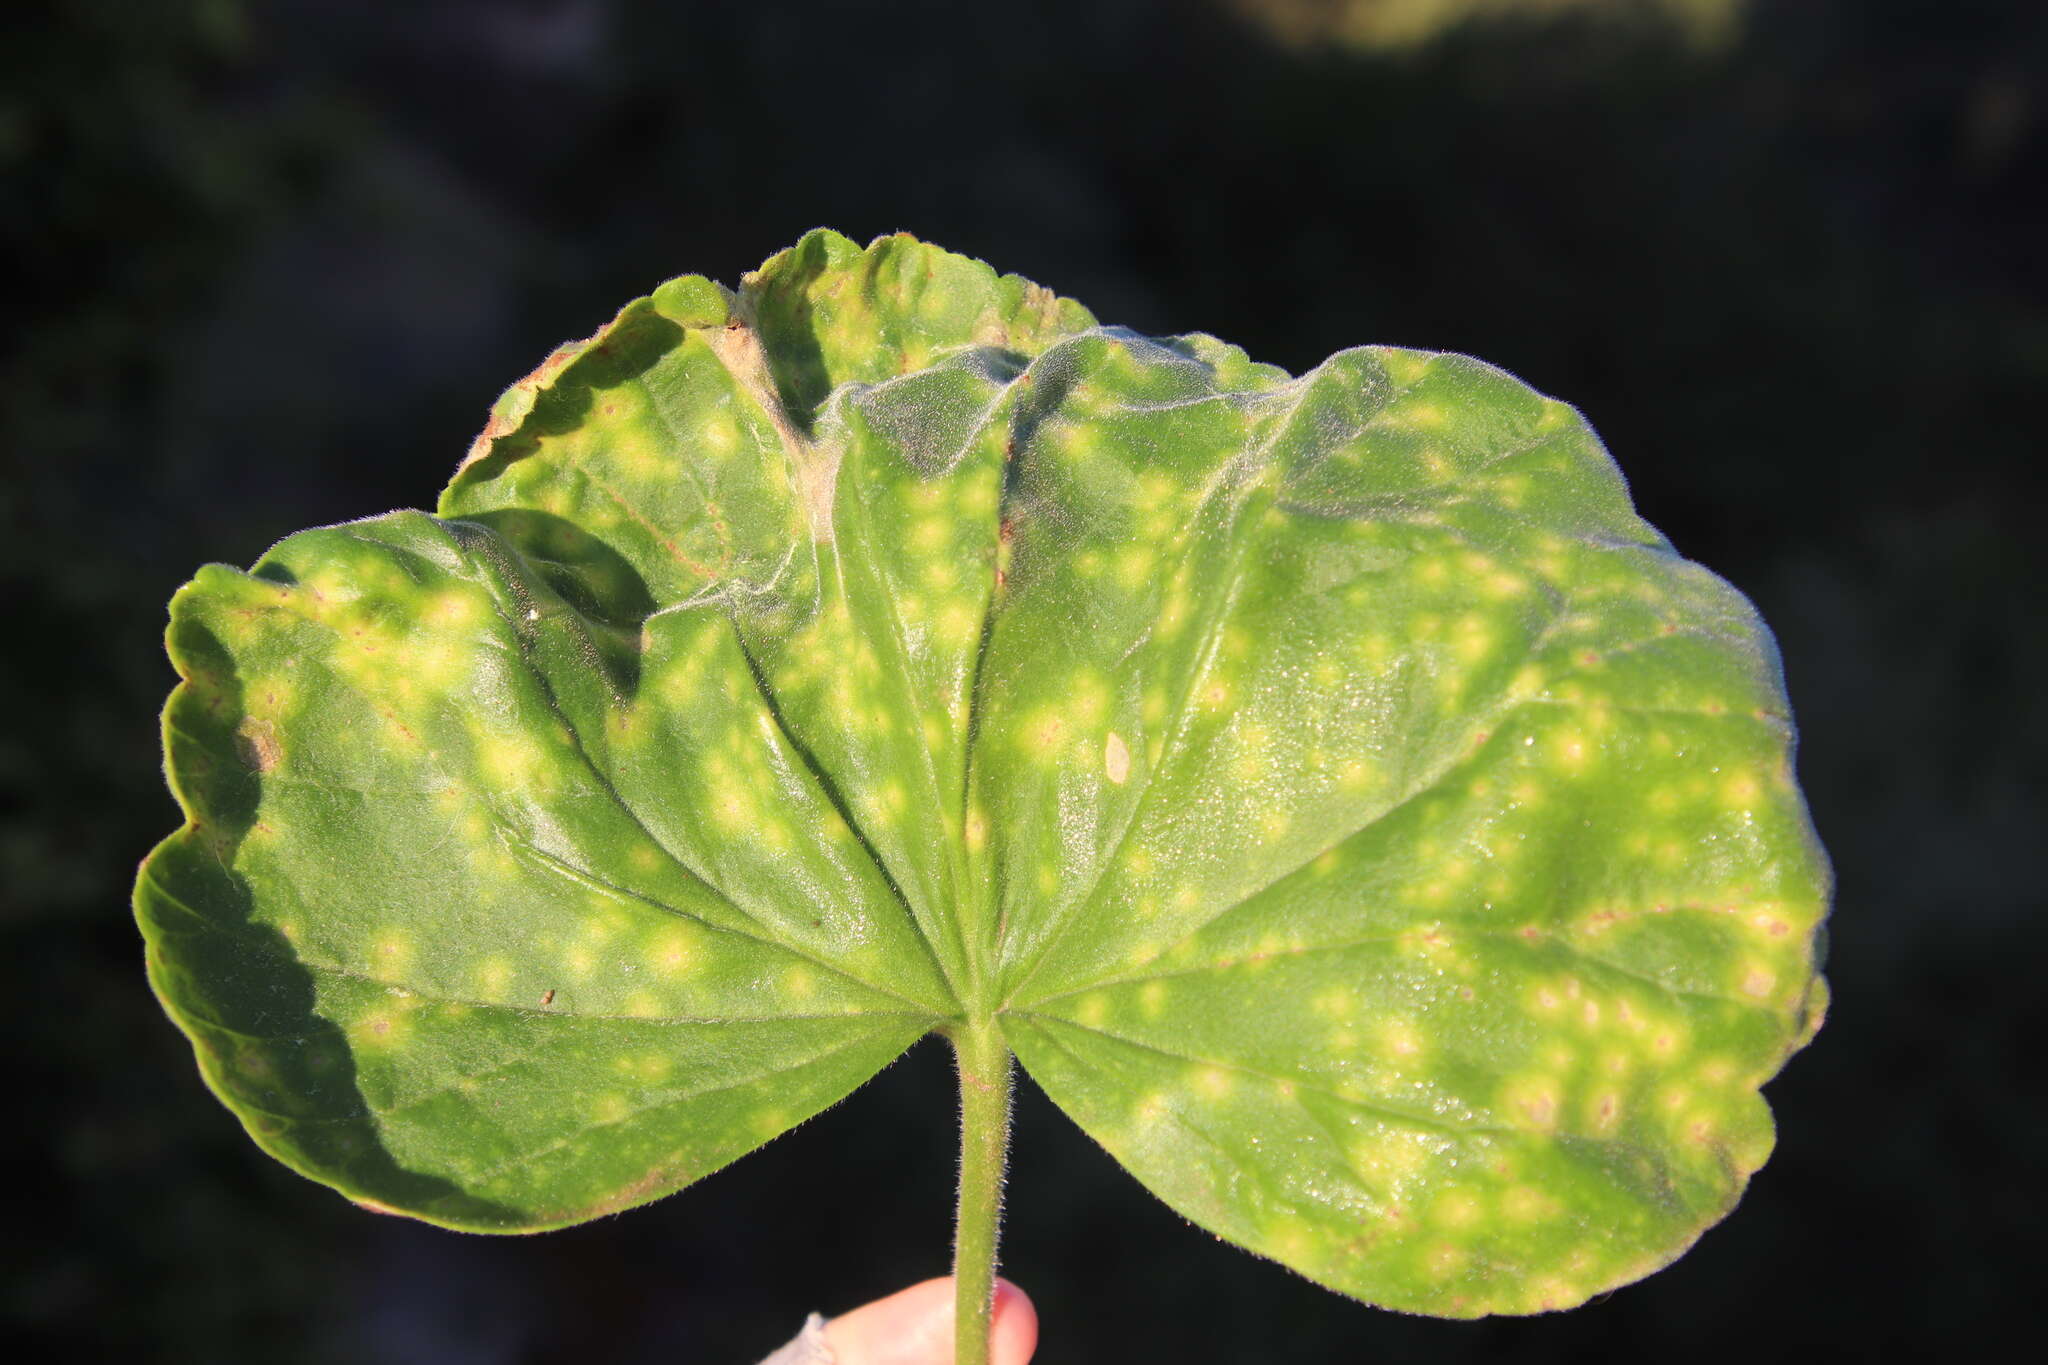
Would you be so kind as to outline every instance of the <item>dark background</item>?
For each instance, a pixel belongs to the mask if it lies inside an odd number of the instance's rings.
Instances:
[[[1673,1268],[1570,1316],[1468,1325],[1399,1318],[1336,1297],[1183,1226],[1026,1086],[1015,1148],[1005,1266],[1041,1304],[1045,1362],[1659,1359],[1958,1354],[2035,1311],[2043,1215],[2043,834],[2042,421],[2048,413],[2048,8],[2027,0],[1757,0],[1714,45],[1653,25],[1574,20],[1452,29],[1400,50],[1280,42],[1255,10],[1137,3],[629,4],[622,0],[248,0],[13,3],[1,39],[0,566],[9,660],[0,671],[0,908],[9,1120],[0,1130],[8,1203],[0,1334],[137,1361],[746,1362],[788,1335],[807,1308],[839,1309],[946,1268],[953,1145],[948,1058],[929,1041],[840,1108],[675,1199],[581,1230],[499,1242],[372,1217],[264,1159],[203,1090],[185,1045],[148,997],[126,900],[135,862],[177,819],[158,772],[162,602],[202,560],[247,563],[292,529],[430,502],[502,386],[672,273],[735,277],[821,222],[862,238],[901,228],[1039,280],[1143,331],[1210,330],[1292,369],[1366,340],[1474,352],[1581,406],[1606,436],[1649,519],[1752,596],[1778,632],[1804,740],[1800,771],[1839,874],[1832,1023],[1772,1088],[1781,1146],[1734,1217]]]

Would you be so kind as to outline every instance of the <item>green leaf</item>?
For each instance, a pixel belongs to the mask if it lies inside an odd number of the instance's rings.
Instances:
[[[1635,516],[1618,472],[1577,414],[1474,360],[1381,348],[1345,351],[1298,380],[1205,336],[1155,340],[1100,326],[1076,303],[902,236],[866,248],[818,231],[727,293],[702,278],[671,281],[508,391],[432,517],[411,511],[291,536],[247,573],[209,566],[172,601],[168,768],[189,822],[144,863],[136,896],[154,984],[213,1086],[268,1152],[360,1201],[454,1227],[512,1232],[564,1225],[671,1193],[839,1099],[929,1030],[996,1025],[1037,1083],[1148,1187],[1200,1225],[1347,1294],[1399,1309],[1459,1316],[1565,1307],[1662,1266],[1729,1209],[1773,1142],[1759,1088],[1817,1028],[1824,997],[1814,958],[1829,876],[1790,772],[1792,734],[1770,637],[1747,603]]]

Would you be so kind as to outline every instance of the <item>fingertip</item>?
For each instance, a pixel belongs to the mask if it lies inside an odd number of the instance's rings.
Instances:
[[[1028,1295],[1019,1286],[999,1277],[996,1283],[991,1326],[991,1365],[1027,1365],[1035,1352],[1038,1336],[1038,1319],[1035,1307]]]

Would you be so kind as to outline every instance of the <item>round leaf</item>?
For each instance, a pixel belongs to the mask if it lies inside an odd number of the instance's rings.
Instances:
[[[1033,1078],[1147,1186],[1200,1225],[1345,1293],[1399,1309],[1460,1316],[1565,1307],[1657,1268],[1730,1208],[1773,1140],[1759,1088],[1818,1025],[1824,995],[1813,961],[1828,875],[1790,773],[1792,734],[1770,637],[1747,603],[1635,516],[1618,472],[1577,414],[1474,360],[1379,348],[1345,352],[1297,379],[1204,336],[1156,340],[1101,326],[1072,301],[901,236],[861,248],[819,231],[728,292],[695,277],[669,282],[508,391],[432,517],[411,511],[290,537],[247,573],[210,566],[173,599],[167,759],[188,823],[145,863],[136,894],[154,982],[214,1087],[273,1155],[364,1202],[466,1229],[527,1230],[574,1222],[671,1192],[836,1101],[931,1028],[995,1020]]]

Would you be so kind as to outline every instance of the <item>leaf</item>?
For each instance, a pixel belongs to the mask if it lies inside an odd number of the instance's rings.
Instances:
[[[819,231],[727,293],[696,277],[669,282],[508,391],[432,517],[410,511],[289,537],[246,574],[209,566],[173,600],[167,762],[189,822],[145,863],[136,894],[154,983],[214,1087],[268,1152],[358,1200],[453,1227],[512,1232],[564,1225],[671,1193],[841,1098],[929,1030],[995,1020],[1033,1078],[1141,1181],[1197,1224],[1343,1292],[1393,1308],[1455,1316],[1562,1308],[1662,1266],[1729,1209],[1773,1142],[1759,1088],[1817,1028],[1824,997],[1814,958],[1829,876],[1790,772],[1792,735],[1770,637],[1747,603],[1635,516],[1616,468],[1575,413],[1474,360],[1381,348],[1345,351],[1298,380],[1205,336],[1155,340],[1096,324],[1077,304],[902,236],[861,248]]]

